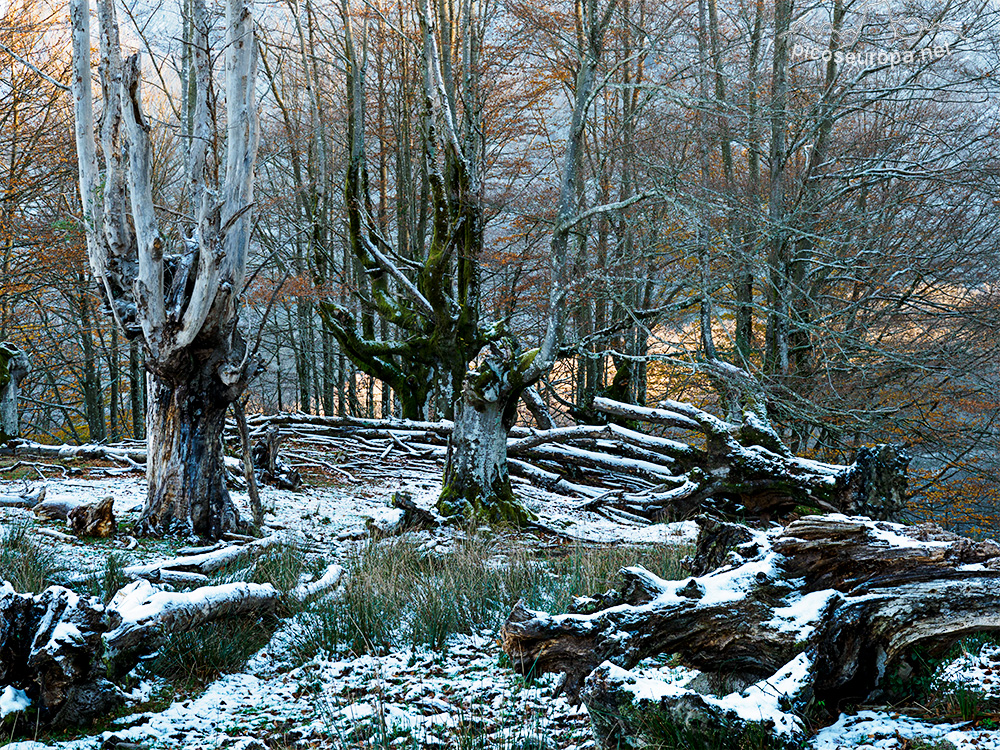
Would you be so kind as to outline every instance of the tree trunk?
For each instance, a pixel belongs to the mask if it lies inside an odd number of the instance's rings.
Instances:
[[[28,369],[28,361],[26,355],[12,345],[0,343],[0,444],[16,439],[19,435],[18,393],[20,384]]]
[[[514,496],[507,467],[507,439],[509,427],[504,424],[503,413],[509,404],[499,401],[475,402],[463,397],[457,412],[438,510],[445,516],[469,518],[481,517],[492,522],[522,525],[531,518],[530,512],[523,508]]]
[[[142,534],[195,534],[214,540],[226,532],[237,530],[240,524],[239,514],[227,491],[222,439],[226,412],[233,398],[223,384],[206,367],[202,372],[176,385],[154,374],[150,375],[150,395],[147,410],[148,459],[147,464],[148,496],[138,527]]]

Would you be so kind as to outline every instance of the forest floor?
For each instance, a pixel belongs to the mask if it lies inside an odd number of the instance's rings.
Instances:
[[[8,718],[0,721],[0,747],[22,750],[137,747],[201,749],[328,748],[502,750],[586,750],[594,746],[586,710],[553,695],[557,681],[551,676],[529,681],[513,672],[496,639],[510,605],[523,595],[533,607],[559,610],[574,596],[606,590],[621,566],[642,563],[663,577],[682,577],[679,559],[690,551],[697,530],[693,523],[642,525],[581,510],[581,501],[554,495],[515,480],[517,492],[550,531],[513,534],[480,529],[440,528],[381,538],[372,530],[392,521],[395,511],[388,506],[393,492],[408,492],[418,504],[431,505],[440,487],[437,461],[387,455],[361,472],[309,471],[306,488],[295,492],[262,488],[267,533],[282,534],[286,542],[270,562],[267,580],[320,571],[327,563],[342,563],[349,573],[337,594],[280,620],[237,628],[212,625],[174,640],[132,674],[129,705],[96,727],[43,735]],[[926,711],[857,705],[825,720],[805,746],[812,748],[1000,749],[1000,715],[989,711],[1000,703],[1000,647],[978,641],[953,654],[926,686]],[[91,593],[106,596],[117,586],[116,573],[123,565],[167,558],[183,543],[129,539],[144,496],[143,476],[126,470],[62,461],[69,471],[48,472],[47,497],[93,501],[112,495],[120,529],[114,540],[67,542],[38,534],[38,529],[61,529],[60,522],[38,521],[30,511],[0,507],[0,530],[10,539],[12,529],[37,544],[54,577],[100,572]],[[664,660],[645,666],[676,682],[691,678],[692,672]],[[0,479],[0,495],[15,494],[40,479]],[[248,513],[246,493],[233,493],[242,512]]]

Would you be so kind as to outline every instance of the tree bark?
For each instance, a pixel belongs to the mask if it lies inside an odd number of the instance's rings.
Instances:
[[[219,382],[207,372],[202,377],[175,384],[151,374],[147,418],[148,453],[147,464],[148,495],[139,523],[139,533],[151,535],[176,534],[184,536],[195,534],[210,539],[218,539],[223,533],[238,530],[240,522],[239,514],[229,495],[225,482],[226,474],[222,444],[226,412],[232,400]]]
[[[806,517],[768,533],[704,518],[692,567],[693,577],[683,581],[664,581],[640,568],[625,568],[620,591],[578,600],[573,614],[553,616],[516,605],[502,632],[504,648],[519,673],[563,672],[570,699],[582,699],[590,711],[599,737],[606,748],[665,738],[651,735],[655,726],[675,739],[724,727],[731,732],[718,747],[741,747],[739,741],[747,732],[765,732],[776,746],[805,731],[799,715],[813,706],[885,697],[888,677],[904,686],[918,663],[910,658],[917,647],[940,656],[960,637],[975,632],[1000,631],[1000,545],[992,541],[974,542],[929,525],[912,527],[834,515]],[[641,660],[660,654],[676,654],[683,664],[703,674],[682,687],[630,672]]]
[[[437,508],[444,516],[470,518],[480,517],[493,522],[521,525],[533,517],[514,497],[507,466],[507,431],[501,415],[507,405],[493,400],[477,406],[463,400],[456,416],[455,427],[449,448],[449,458],[445,469],[444,484]]]
[[[19,419],[18,404],[19,386],[28,371],[28,360],[26,355],[14,346],[8,344],[0,343],[0,444],[6,443],[19,437]]]

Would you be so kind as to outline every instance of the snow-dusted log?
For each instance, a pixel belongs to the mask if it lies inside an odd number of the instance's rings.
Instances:
[[[101,660],[103,653],[102,635],[108,627],[107,611],[98,600],[79,596],[66,588],[52,587],[37,595],[16,593],[8,582],[0,583],[0,684],[22,692],[32,707],[37,708],[39,725],[55,727],[85,723],[97,716],[104,716],[123,702],[123,694],[108,679]]]
[[[652,726],[679,737],[724,726],[731,735],[720,747],[737,746],[743,732],[775,731],[778,737],[790,738],[803,730],[798,715],[817,700],[833,708],[844,700],[877,699],[889,683],[903,686],[921,662],[910,658],[918,646],[924,654],[943,654],[959,637],[979,631],[1000,631],[1000,544],[971,541],[929,525],[910,527],[837,514],[806,517],[766,532],[704,518],[692,569],[697,575],[684,581],[663,581],[641,568],[625,569],[620,591],[577,600],[572,614],[554,616],[517,605],[503,628],[503,645],[519,673],[564,672],[564,687],[572,699],[582,698],[606,747],[633,746],[639,740],[653,740]],[[681,663],[702,673],[686,685],[666,681],[653,670],[635,669],[644,658],[676,653]]]
[[[73,445],[52,445],[22,440],[15,443],[13,447],[14,455],[66,459],[99,460],[109,461],[140,470],[145,470],[146,449],[135,444],[118,444],[113,446],[93,444]]]
[[[26,355],[11,344],[0,343],[0,445],[19,437],[19,423],[18,402],[19,386],[28,371],[28,359]]]
[[[105,649],[104,658],[110,678],[120,679],[134,667],[140,657],[156,650],[170,633],[186,631],[215,620],[238,617],[255,619],[274,612],[281,600],[281,595],[272,585],[243,582],[204,587],[188,592],[167,591],[145,580],[137,580],[116,593],[109,606],[112,628],[103,635]]]
[[[17,507],[33,509],[45,501],[47,487],[43,484],[34,491],[28,490],[16,496],[0,496],[0,507]]]
[[[860,448],[853,464],[845,465],[820,462],[793,455],[768,422],[762,406],[723,419],[683,402],[663,402],[662,408],[646,408],[601,398],[594,401],[595,410],[634,423],[641,422],[671,429],[671,437],[648,434],[616,424],[572,426],[539,430],[513,425],[503,434],[514,412],[499,405],[519,371],[513,363],[502,369],[486,361],[466,382],[466,396],[475,407],[464,414],[460,428],[449,422],[432,423],[403,420],[363,420],[294,415],[252,418],[259,430],[279,425],[297,442],[350,449],[384,461],[392,452],[437,459],[446,455],[440,448],[450,443],[451,469],[446,478],[445,496],[453,496],[452,513],[468,500],[474,510],[477,489],[468,477],[482,476],[506,493],[506,474],[517,474],[548,490],[594,499],[593,510],[626,513],[653,521],[690,519],[707,510],[733,517],[780,517],[807,509],[892,520],[905,505],[906,473],[910,455],[896,446],[882,445]],[[457,449],[469,440],[476,442],[476,451]],[[457,464],[474,460],[479,463],[462,468]]]
[[[673,455],[668,447],[649,447],[670,456],[670,466],[680,468],[675,477],[664,480],[664,485],[652,491],[617,497],[624,509],[654,518],[674,520],[693,517],[707,507],[739,517],[775,517],[784,515],[800,506],[827,512],[864,515],[878,519],[894,519],[905,506],[906,472],[911,456],[898,446],[882,445],[861,448],[853,465],[830,464],[795,456],[782,442],[769,421],[762,405],[751,399],[754,408],[744,408],[740,415],[724,420],[687,403],[666,400],[657,408],[646,408],[597,397],[593,407],[606,415],[696,432],[705,445],[705,450]],[[623,464],[622,471],[636,473],[640,469]]]
[[[159,574],[166,571],[208,575],[224,569],[245,566],[270,549],[285,543],[285,538],[275,535],[245,544],[224,546],[203,553],[166,559],[152,563],[127,566],[122,571],[127,577],[159,580]]]
[[[186,631],[208,623],[229,618],[257,619],[277,610],[283,602],[302,604],[337,587],[343,575],[343,567],[333,564],[315,581],[302,583],[285,595],[269,584],[237,583],[203,587],[187,592],[175,592],[141,579],[118,591],[106,608],[97,598],[81,597],[68,589],[54,586],[37,595],[16,593],[8,582],[0,585],[0,686],[9,687],[28,704],[23,707],[37,709],[40,727],[84,725],[96,718],[102,718],[123,702],[123,693],[115,684],[144,657],[154,652],[169,634]]]

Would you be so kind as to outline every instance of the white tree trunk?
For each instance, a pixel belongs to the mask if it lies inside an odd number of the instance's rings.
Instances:
[[[14,347],[4,344],[0,344],[0,445],[19,436],[18,396],[20,382],[27,373],[28,369],[28,361],[26,355]]]
[[[506,424],[503,413],[508,405],[509,397],[475,403],[464,397],[458,408],[442,492],[437,508],[443,515],[470,518],[480,517],[490,521],[520,525],[531,519],[531,514],[514,498],[507,466],[507,436],[510,425]]]
[[[89,0],[71,0],[74,59],[73,87],[81,190],[91,266],[119,323],[130,338],[141,337],[150,374],[151,396],[147,409],[148,494],[140,525],[142,534],[195,533],[212,538],[236,527],[240,519],[226,492],[221,436],[226,408],[243,392],[258,366],[236,329],[246,271],[252,221],[254,175],[259,135],[255,86],[257,55],[250,0],[227,0],[225,60],[226,144],[224,181],[210,186],[205,152],[215,126],[209,104],[211,76],[207,14],[204,0],[193,0],[194,32],[183,42],[191,46],[197,67],[192,151],[187,182],[194,215],[178,241],[161,232],[153,195],[153,158],[149,124],[143,115],[138,54],[122,62],[114,0],[98,0],[101,62],[100,68],[104,107],[100,129],[104,167],[102,175],[97,158],[91,85]]]

